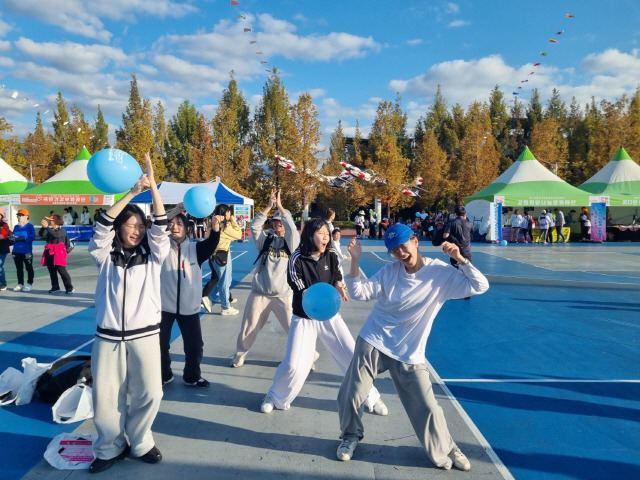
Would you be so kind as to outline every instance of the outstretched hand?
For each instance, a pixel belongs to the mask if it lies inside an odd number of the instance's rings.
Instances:
[[[347,247],[347,249],[351,256],[351,260],[358,262],[362,252],[362,245],[361,241],[357,241],[355,236],[354,238],[352,238]]]
[[[445,241],[441,244],[444,253],[448,255],[455,260],[459,262],[465,262],[465,258],[461,255],[459,247],[454,243]]]

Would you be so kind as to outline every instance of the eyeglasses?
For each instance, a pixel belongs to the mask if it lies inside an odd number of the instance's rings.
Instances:
[[[125,224],[121,225],[126,228],[128,230],[133,230],[137,229],[139,232],[143,232],[146,231],[147,227],[144,225]]]

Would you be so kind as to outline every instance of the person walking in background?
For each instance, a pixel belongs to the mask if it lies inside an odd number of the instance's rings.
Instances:
[[[74,290],[70,276],[66,269],[67,261],[67,255],[71,248],[71,244],[65,230],[61,228],[63,221],[59,215],[54,214],[50,217],[46,217],[41,222],[40,236],[45,238],[46,242],[41,262],[42,267],[46,265],[49,272],[51,284],[50,294],[57,293],[60,289],[58,278],[58,274],[62,280],[66,293],[71,294]]]
[[[281,205],[280,192],[272,189],[267,207],[256,215],[249,226],[258,252],[251,287],[244,310],[243,317],[236,343],[236,352],[229,365],[235,368],[243,366],[246,358],[258,335],[266,323],[270,314],[273,313],[285,332],[289,333],[292,314],[292,291],[287,282],[287,269],[291,252],[299,247],[300,236],[290,212]],[[267,221],[269,213],[275,206],[276,210],[271,220],[271,229],[265,230],[264,225]]]
[[[339,227],[335,227],[331,233],[332,241],[332,247],[335,251],[338,258],[341,270],[343,267],[343,262],[350,262],[350,257],[344,254],[342,250],[340,242],[341,238],[341,231]]]
[[[80,223],[83,225],[88,226],[86,225],[91,225],[91,216],[89,210],[87,206],[83,206],[82,211],[80,218]]]
[[[12,253],[16,269],[18,284],[12,289],[15,291],[22,291],[26,292],[31,291],[34,280],[33,258],[32,245],[36,238],[35,228],[29,221],[29,213],[27,209],[22,208],[17,211],[18,224],[14,227],[13,236],[14,243]],[[24,281],[24,272],[25,268],[27,272],[27,282]]]
[[[553,243],[553,233],[555,230],[556,226],[555,217],[552,211],[550,210],[546,212],[547,220],[547,242],[549,243]]]
[[[173,381],[173,374],[171,368],[170,346],[173,323],[177,321],[183,340],[185,359],[183,374],[183,384],[197,388],[209,388],[209,382],[201,376],[201,363],[203,356],[203,343],[201,327],[200,312],[202,285],[202,265],[213,253],[218,245],[221,217],[213,217],[211,234],[202,242],[189,242],[188,220],[184,212],[184,205],[180,203],[166,216],[169,221],[170,251],[162,266],[161,275],[161,288],[162,308],[159,340],[160,342],[162,381],[163,386]]]
[[[70,225],[76,225],[76,224],[78,221],[78,215],[76,211],[74,210],[73,210],[72,206],[68,206],[67,209],[68,212],[71,217],[71,221]]]
[[[538,222],[540,233],[538,240],[538,244],[539,243],[547,244],[548,223],[548,219],[546,210],[542,210],[540,215],[538,218]]]
[[[510,230],[510,243],[518,242],[519,233],[522,226],[523,217],[522,216],[519,209],[515,209],[515,210],[511,217],[510,222],[511,229]]]
[[[591,216],[589,210],[585,207],[583,207],[579,218],[581,226],[581,242],[590,242],[591,240],[590,234],[591,226],[591,220],[590,222]]]
[[[230,253],[230,245],[233,240],[237,240],[241,238],[241,231],[235,219],[231,213],[231,206],[224,204],[218,204],[215,209],[214,215],[224,218],[220,224],[220,236],[217,248],[211,259],[210,265],[212,265],[219,280],[213,289],[211,295],[219,295],[221,306],[221,315],[236,315],[241,312],[231,306],[230,289],[232,278],[232,261]],[[234,303],[238,299],[233,299]]]
[[[356,216],[354,222],[355,222],[356,236],[358,238],[364,238],[365,218],[365,214],[364,210],[360,210]]]
[[[470,243],[473,230],[473,222],[467,219],[466,214],[466,210],[464,206],[457,206],[455,209],[455,213],[456,217],[445,225],[444,230],[443,237],[445,241],[453,241],[459,248],[461,255],[468,260],[471,261],[472,255]],[[450,264],[458,269],[458,263],[456,259],[450,256]]]
[[[147,173],[142,175],[130,191],[98,218],[88,249],[98,268],[95,303],[97,329],[92,350],[91,366],[93,385],[94,422],[98,435],[93,447],[95,458],[89,469],[90,474],[102,472],[130,454],[148,463],[156,463],[162,460],[162,454],[155,444],[151,429],[161,403],[162,393],[159,332],[161,319],[161,269],[170,249],[166,214],[153,174],[151,159],[148,152],[145,156]],[[129,204],[134,196],[150,188],[153,205],[153,222],[148,226],[143,212],[138,206]]]
[[[342,441],[337,449],[337,458],[342,461],[350,461],[358,444],[364,437],[364,428],[362,420],[363,401],[378,375],[388,370],[396,390],[422,445],[433,464],[444,469],[456,468],[465,471],[471,470],[470,462],[457,446],[448,429],[442,408],[438,405],[425,363],[425,351],[434,320],[445,301],[485,293],[489,287],[486,277],[470,263],[455,244],[446,241],[441,244],[445,253],[460,266],[457,271],[440,260],[423,257],[418,250],[418,240],[409,227],[394,224],[385,235],[385,245],[394,262],[385,266],[369,279],[361,279],[359,262],[363,245],[352,238],[347,249],[352,257],[350,275],[345,278],[352,298],[361,301],[375,300],[374,306],[358,336],[353,356],[338,393],[338,408]]]
[[[563,212],[557,208],[554,209],[555,218],[556,232],[557,236],[556,243],[561,243],[566,243],[567,240],[562,231],[565,223],[565,218]],[[562,237],[562,242],[560,240]]]
[[[529,216],[526,210],[525,209],[524,215],[523,213],[520,231],[522,232],[523,238],[524,243],[528,243],[527,239],[527,235],[529,227]],[[516,242],[520,241],[518,240],[520,239],[516,238]]]
[[[261,412],[270,413],[274,408],[287,410],[300,391],[313,365],[316,343],[319,337],[338,366],[339,370],[344,374],[350,362],[355,342],[347,326],[339,313],[324,322],[310,319],[304,310],[302,302],[303,295],[310,286],[319,282],[328,283],[336,288],[345,302],[347,300],[336,254],[330,246],[330,239],[328,226],[324,220],[318,218],[307,221],[303,230],[299,248],[294,251],[289,261],[288,282],[293,291],[293,316],[284,358],[277,369],[271,386],[261,405]],[[374,386],[364,393],[363,401],[371,411],[379,415],[387,415],[388,411]]]
[[[4,219],[5,215],[4,209],[0,206],[0,291],[4,291],[7,287],[5,271],[4,267],[7,254],[10,254],[10,239],[11,231],[8,224]]]
[[[69,212],[69,208],[65,208],[63,209],[64,213],[62,217],[63,223],[63,225],[72,225],[73,221],[73,217],[72,216]]]

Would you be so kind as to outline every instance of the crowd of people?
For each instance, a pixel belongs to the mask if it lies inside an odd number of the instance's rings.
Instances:
[[[437,468],[469,470],[471,465],[450,434],[444,414],[435,397],[425,362],[426,343],[434,320],[446,299],[467,299],[490,288],[485,276],[472,263],[471,240],[474,228],[461,205],[449,219],[442,211],[417,213],[413,219],[392,221],[360,210],[355,218],[356,235],[343,251],[340,228],[334,226],[335,211],[329,208],[322,218],[309,219],[300,234],[290,212],[281,204],[280,191],[272,190],[266,207],[255,215],[249,226],[257,253],[251,278],[251,289],[244,305],[234,354],[228,366],[242,368],[260,332],[272,312],[288,338],[285,352],[259,410],[266,414],[291,407],[319,356],[315,346],[320,339],[343,377],[337,398],[340,436],[336,457],[343,462],[351,459],[364,436],[363,410],[382,416],[390,413],[374,384],[378,375],[388,370],[402,404],[429,459]],[[166,214],[147,154],[147,170],[127,194],[107,210],[98,209],[92,217],[84,206],[80,217],[69,207],[62,216],[53,212],[42,220],[39,234],[46,242],[41,262],[49,270],[52,294],[60,291],[59,278],[67,295],[75,291],[65,261],[72,246],[63,227],[68,221],[94,226],[88,250],[98,269],[95,299],[96,330],[92,353],[94,422],[97,433],[90,473],[100,473],[128,455],[152,464],[163,460],[153,438],[151,428],[160,406],[163,389],[175,379],[171,366],[171,329],[176,322],[183,337],[184,363],[182,378],[184,385],[202,390],[211,387],[200,371],[204,348],[200,309],[219,301],[222,315],[240,315],[230,290],[232,273],[231,242],[244,239],[244,218],[235,218],[229,205],[219,204],[209,219],[190,218],[181,203]],[[34,286],[33,249],[36,233],[26,209],[17,210],[18,223],[11,233],[0,207],[0,287],[6,287],[4,261],[12,244],[18,284],[13,290],[29,292]],[[313,320],[305,311],[303,298],[308,288],[319,282],[334,285],[342,300],[375,301],[360,333],[354,338],[340,313],[325,321]],[[538,224],[542,244],[551,240],[550,231],[555,230],[557,241],[566,241],[561,228],[572,222],[575,210],[565,215],[556,208],[551,214],[543,210],[537,218],[516,208],[510,220],[511,240],[530,239],[532,230]],[[361,238],[381,238],[392,261],[368,279],[360,276]],[[418,248],[419,239],[430,240],[449,256],[450,264],[421,255]],[[145,189],[151,189],[153,215],[148,217],[130,201]],[[586,208],[577,216],[587,239],[590,216]],[[212,278],[203,289],[203,262],[209,262]]]

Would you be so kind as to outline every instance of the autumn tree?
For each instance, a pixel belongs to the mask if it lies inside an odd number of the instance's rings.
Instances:
[[[421,139],[416,142],[414,169],[415,173],[424,178],[423,188],[427,191],[421,191],[420,194],[424,202],[426,208],[432,210],[445,199],[451,195],[452,191],[451,181],[448,158],[446,153],[439,144],[435,131],[426,127],[422,132]]]
[[[340,188],[333,187],[326,183],[320,183],[319,190],[316,199],[317,204],[324,210],[328,208],[333,208],[336,212],[336,217],[341,218],[348,217],[353,207],[350,201],[350,194],[347,186]],[[341,173],[344,167],[340,163],[349,161],[346,150],[346,140],[340,119],[336,128],[331,135],[329,149],[329,157],[324,163],[320,170],[323,175],[331,176],[335,176]]]
[[[188,171],[191,166],[192,159],[191,155],[192,151],[192,147],[198,143],[197,135],[199,122],[199,115],[194,105],[189,102],[189,100],[185,100],[179,107],[177,112],[169,121],[166,148],[166,162],[168,174],[174,181],[185,182],[188,176]]]
[[[72,124],[70,115],[67,109],[66,101],[59,91],[56,101],[56,107],[54,110],[54,120],[52,123],[54,148],[55,148],[53,160],[50,165],[49,172],[50,176],[60,171],[74,159],[77,155],[77,143],[73,134],[75,128]]]
[[[132,78],[128,105],[125,112],[122,116],[122,126],[116,130],[116,148],[120,149],[132,155],[144,170],[144,154],[152,151],[154,142],[152,125],[153,119],[151,105],[149,100],[141,98],[138,88],[136,76],[132,74]],[[158,158],[153,159],[154,175],[156,167],[158,169],[157,180],[163,179],[160,173],[162,170],[162,165]]]
[[[531,133],[531,143],[530,149],[539,161],[544,164],[555,174],[562,178],[566,178],[568,170],[568,143],[566,137],[563,135],[559,121],[554,118],[545,118],[534,126]]]
[[[45,132],[42,122],[40,112],[38,112],[36,118],[36,124],[34,132],[27,134],[23,141],[23,146],[27,168],[25,167],[22,171],[27,178],[33,173],[33,182],[38,184],[49,178],[49,170],[50,164],[55,154],[55,148],[51,134]]]
[[[410,159],[403,155],[402,134],[406,125],[406,114],[402,111],[398,102],[394,103],[382,99],[378,105],[376,117],[373,124],[369,141],[369,150],[371,157],[369,164],[374,171],[385,178],[386,183],[377,186],[374,181],[367,187],[371,194],[368,199],[379,198],[382,204],[387,207],[387,216],[390,216],[390,211],[410,204],[412,199],[402,193],[403,186],[410,182],[409,175]]]
[[[154,165],[154,175],[158,178],[167,178],[166,156],[167,134],[167,128],[165,118],[165,108],[160,100],[156,105],[154,112],[152,124],[153,138],[153,147],[150,152],[151,157]]]
[[[261,165],[262,172],[255,172],[260,180],[259,185],[262,190],[260,194],[266,196],[270,188],[281,188],[285,181],[289,183],[291,172],[282,173],[275,158],[276,153],[295,161],[293,157],[295,142],[295,126],[292,121],[290,111],[290,102],[286,91],[278,75],[277,69],[274,68],[263,89],[263,94],[254,116],[254,148],[256,156],[254,166]],[[282,192],[284,197],[286,192]]]
[[[191,183],[202,183],[214,180],[214,164],[212,160],[214,157],[214,148],[210,122],[201,114],[198,119],[198,125],[195,137],[196,143],[191,146],[191,154],[192,162],[187,174],[187,181]]]
[[[108,136],[108,130],[109,126],[104,117],[100,105],[98,105],[97,115],[93,127],[93,131],[88,148],[92,154],[102,149],[110,147]]]

